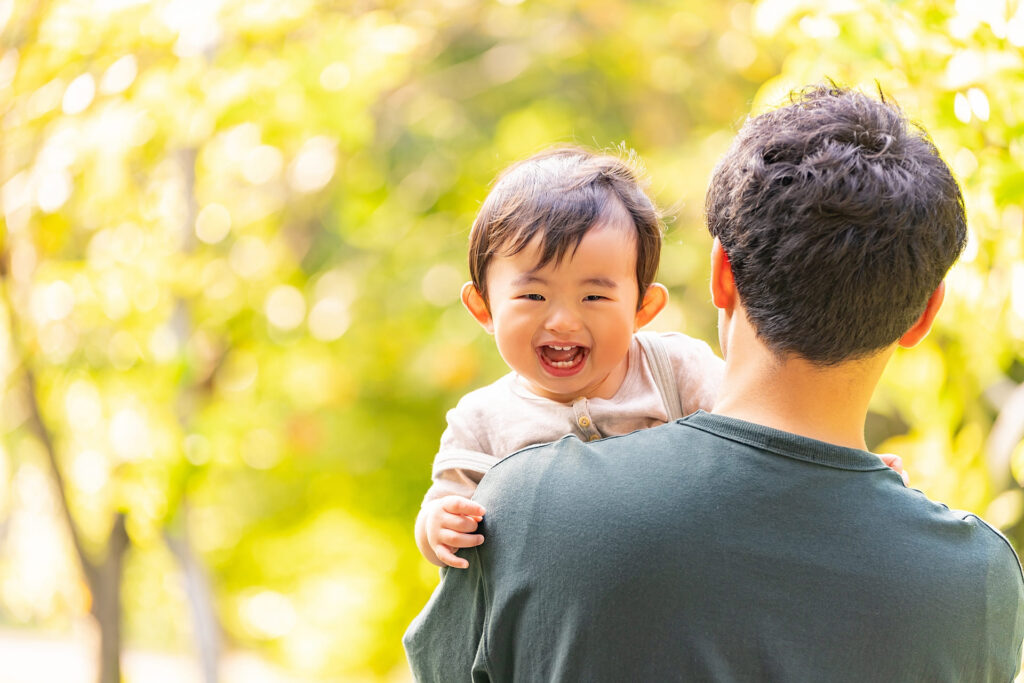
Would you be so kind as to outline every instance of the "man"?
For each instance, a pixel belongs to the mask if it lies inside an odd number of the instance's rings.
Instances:
[[[926,335],[944,297],[943,277],[965,244],[965,216],[959,188],[924,132],[910,125],[894,105],[836,87],[815,87],[793,96],[791,104],[748,121],[713,175],[705,209],[713,245],[711,286],[726,369],[713,414],[699,412],[664,426],[587,444],[571,437],[509,456],[486,475],[475,497],[486,509],[483,546],[462,551],[470,568],[448,571],[422,614],[411,625],[404,642],[418,680],[623,681],[627,680],[806,681],[1011,681],[1019,667],[1024,629],[1024,582],[1016,555],[1004,538],[980,519],[927,500],[866,449],[863,433],[868,403],[885,365],[898,346],[911,347]]]

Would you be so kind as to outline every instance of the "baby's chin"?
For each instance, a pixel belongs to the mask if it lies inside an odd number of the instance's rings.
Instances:
[[[531,377],[521,375],[526,381],[527,387],[534,395],[561,403],[572,403],[580,398],[585,397],[587,391],[585,387],[577,386],[566,386],[565,383],[560,384],[551,381],[551,378]]]

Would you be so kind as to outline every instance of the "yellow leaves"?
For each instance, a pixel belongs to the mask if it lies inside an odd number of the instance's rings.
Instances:
[[[1015,329],[1024,329],[1024,264],[1019,263],[1012,266],[1010,286],[1010,308],[1018,323]]]
[[[15,622],[29,623],[49,620],[60,615],[68,604],[79,605],[86,601],[82,585],[77,579],[77,567],[66,560],[71,549],[70,540],[60,514],[56,494],[42,459],[27,460],[17,456],[20,464],[10,479],[11,509],[7,512],[4,551],[0,557],[0,600]]]
[[[223,240],[229,233],[231,226],[231,216],[229,211],[221,204],[214,202],[202,208],[196,217],[195,226],[195,233],[199,240],[208,244],[215,244]]]
[[[305,429],[296,428],[293,421],[286,434],[261,427],[248,432],[240,439],[238,453],[243,462],[250,467],[260,470],[270,469],[279,463],[285,454],[283,444],[284,439],[297,441],[300,449],[309,447],[309,443],[312,439],[309,426]]]
[[[286,388],[289,399],[298,410],[311,410],[330,405],[335,396],[335,392],[339,385],[336,381],[344,371],[340,369],[344,363],[343,359],[333,357],[325,350],[318,352],[309,349],[306,353],[290,359],[284,363],[280,380]]]
[[[395,23],[382,25],[375,28],[370,35],[368,43],[374,49],[383,54],[392,55],[400,55],[409,53],[419,44],[420,38],[419,32],[411,26]]]
[[[1016,525],[1024,515],[1024,491],[1017,489],[1005,491],[992,500],[988,505],[983,514],[984,519],[997,528],[1004,529],[1009,529]]]
[[[914,348],[907,350],[898,349],[885,371],[882,382],[887,389],[905,398],[909,398],[912,407],[916,404],[922,405],[928,397],[933,397],[941,393],[946,377],[944,356],[929,338]],[[927,419],[925,415],[914,415],[918,417]]]
[[[294,671],[311,676],[327,667],[341,674],[363,670],[366,656],[378,645],[376,633],[391,618],[398,604],[395,598],[398,566],[395,539],[404,530],[384,528],[378,522],[329,511],[311,517],[290,530],[268,536],[253,546],[254,561],[269,567],[288,557],[288,566],[302,569],[289,584],[287,593],[273,584],[257,584],[241,591],[227,602],[224,618],[228,626],[248,639],[276,642],[288,665]]]
[[[96,90],[95,80],[91,74],[85,73],[72,80],[65,91],[62,100],[62,109],[65,114],[72,116],[83,112],[92,103]]]
[[[351,80],[351,70],[345,62],[339,61],[335,61],[330,63],[321,70],[319,80],[322,87],[329,92],[334,92],[342,90],[350,84]]]
[[[526,108],[504,115],[496,127],[496,147],[505,159],[512,160],[524,157],[537,151],[544,146],[560,141],[565,142],[572,140],[573,126],[573,116],[559,105],[549,101],[537,103]]]
[[[256,354],[247,348],[233,350],[219,370],[215,378],[218,389],[231,393],[242,393],[252,389],[259,374],[259,360]]]
[[[951,441],[944,425],[914,427],[909,433],[888,439],[877,446],[876,451],[898,454],[902,457],[910,477],[911,486],[921,490],[931,498],[957,508],[979,511],[983,508],[990,495],[990,487],[981,456],[981,432],[978,425],[969,425]]]
[[[460,289],[466,278],[462,272],[450,264],[442,263],[433,266],[427,270],[421,281],[421,291],[424,299],[438,307],[444,307],[458,302]]]
[[[1013,450],[1010,463],[1012,475],[1014,479],[1020,486],[1024,487],[1024,440],[1021,440]]]
[[[431,372],[435,384],[442,389],[453,390],[468,385],[476,375],[479,369],[479,359],[470,347],[450,345],[437,349],[438,354],[435,358]]]
[[[927,431],[916,429],[910,433],[890,438],[878,445],[874,450],[881,453],[894,453],[903,458],[914,487],[927,491],[935,487],[935,482],[943,478],[946,468],[947,456],[952,450],[948,434],[936,429]]]
[[[264,307],[264,312],[271,325],[282,331],[288,331],[297,327],[305,320],[306,306],[304,295],[297,289],[289,285],[277,285],[270,291],[265,300]]]
[[[337,161],[336,142],[327,136],[314,136],[303,143],[288,168],[288,182],[292,189],[300,193],[306,194],[316,192],[324,188],[334,175]]]
[[[240,163],[241,176],[252,185],[264,185],[278,178],[283,168],[284,161],[280,150],[270,144],[262,144],[248,149]]]
[[[481,359],[474,345],[452,341],[437,341],[422,348],[411,361],[409,367],[409,378],[420,385],[432,387],[434,391],[453,392],[466,389],[476,380],[481,369]],[[460,311],[465,318],[469,317]]]
[[[945,87],[951,89],[961,89],[978,83],[996,81],[1005,74],[1018,73],[1024,64],[1024,57],[1015,51],[992,49],[969,48],[956,51],[947,63],[942,82]]]
[[[775,36],[805,4],[802,0],[763,0],[756,3],[753,15],[753,26],[757,32],[766,36]]]
[[[967,90],[966,97],[972,112],[977,118],[983,122],[988,122],[990,114],[990,106],[988,98],[983,89],[976,87],[972,87]]]
[[[742,71],[753,64],[758,55],[756,47],[744,32],[736,31],[728,31],[718,38],[717,47],[721,58],[732,68],[737,71]]]
[[[136,57],[131,53],[116,60],[104,71],[99,87],[100,92],[105,95],[114,95],[123,92],[134,82],[138,72],[138,63]]]

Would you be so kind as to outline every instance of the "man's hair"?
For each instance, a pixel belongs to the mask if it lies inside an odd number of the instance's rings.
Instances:
[[[966,218],[960,188],[925,131],[905,118],[900,109],[880,92],[880,100],[831,84],[810,87],[792,94],[788,105],[748,120],[713,173],[705,204],[708,231],[719,240],[730,262],[739,298],[759,338],[780,358],[793,354],[824,366],[871,355],[898,340],[914,323],[966,243]]]
[[[659,211],[644,190],[641,173],[631,161],[573,146],[548,149],[512,165],[499,175],[475,219],[470,235],[469,264],[472,281],[487,301],[486,277],[489,264],[495,256],[511,256],[521,251],[539,234],[541,256],[536,268],[542,268],[552,262],[559,263],[567,254],[571,257],[587,232],[597,224],[622,215],[623,208],[635,227],[636,261],[636,278],[639,289],[638,306],[645,292],[654,279],[659,264],[662,232]]]

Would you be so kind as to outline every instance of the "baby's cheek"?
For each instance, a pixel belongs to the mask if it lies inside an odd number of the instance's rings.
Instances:
[[[496,343],[499,354],[508,366],[512,369],[522,374],[527,370],[532,367],[531,363],[533,360],[534,353],[532,347],[528,341],[506,335],[502,336],[496,335]]]
[[[611,365],[614,365],[627,357],[632,339],[632,334],[625,335],[619,334],[608,337],[597,351],[600,356],[600,362]]]

